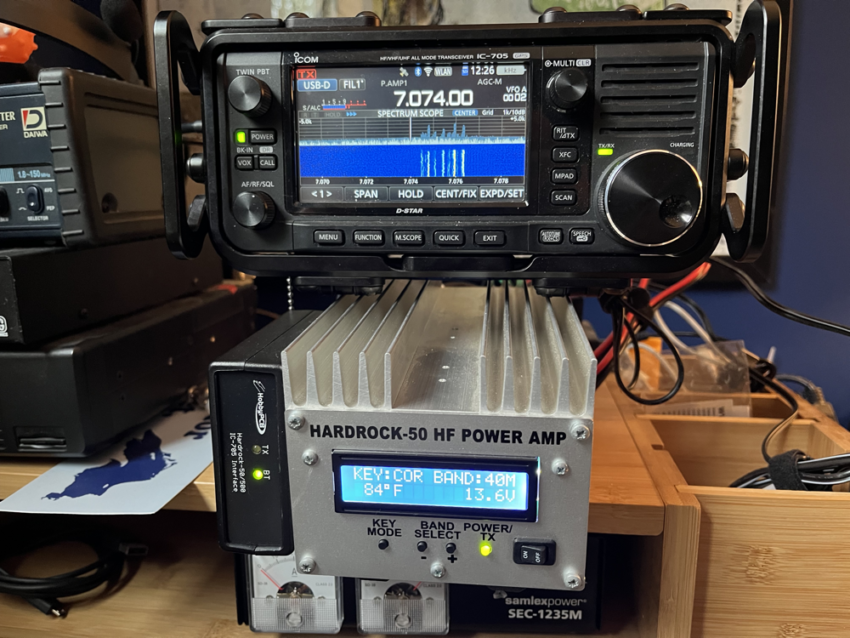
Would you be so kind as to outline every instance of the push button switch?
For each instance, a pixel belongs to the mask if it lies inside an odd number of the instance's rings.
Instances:
[[[255,166],[255,160],[254,156],[250,155],[238,155],[235,161],[235,165],[238,170],[244,171],[253,170]]]
[[[353,234],[353,240],[356,245],[383,245],[384,239],[383,231],[379,230],[355,230]]]
[[[561,244],[563,241],[563,230],[559,229],[541,229],[539,232],[539,242],[542,244]]]
[[[274,155],[261,155],[258,159],[258,166],[260,170],[275,170],[277,167],[277,157]]]
[[[474,243],[479,246],[504,246],[506,239],[505,231],[496,230],[491,231],[476,231],[474,234]]]
[[[342,230],[316,230],[314,233],[314,243],[321,245],[342,245],[344,242],[344,236]]]
[[[578,158],[578,150],[574,147],[558,147],[553,149],[552,156],[553,161],[558,162],[576,162]]]
[[[550,196],[550,200],[553,205],[560,206],[573,206],[576,202],[576,191],[572,190],[554,190]]]
[[[578,170],[575,168],[556,168],[551,171],[551,182],[559,184],[573,184],[577,182],[578,174]]]
[[[276,131],[272,129],[273,130],[251,130],[249,134],[249,139],[251,144],[274,144],[276,141]]]
[[[394,243],[399,246],[420,246],[424,244],[424,232],[420,230],[404,230],[406,231],[396,230],[393,235]]]
[[[577,141],[579,138],[579,128],[575,126],[555,126],[553,129],[553,139],[559,141]]]
[[[572,228],[569,233],[570,243],[575,244],[592,244],[594,240],[594,230],[590,228]]]
[[[465,236],[463,231],[436,231],[434,234],[434,244],[441,246],[459,246],[464,244]]]

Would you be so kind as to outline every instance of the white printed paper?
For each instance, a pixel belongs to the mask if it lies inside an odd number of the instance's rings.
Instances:
[[[58,464],[1,502],[0,511],[24,513],[141,515],[156,513],[197,477],[212,461],[212,452],[209,417],[205,411],[194,410],[186,412],[180,411],[150,422],[105,452],[86,459],[68,459]]]

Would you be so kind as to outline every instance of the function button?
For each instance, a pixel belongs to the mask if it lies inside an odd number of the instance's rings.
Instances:
[[[420,552],[424,552],[426,551],[428,546],[426,541],[419,541],[416,546],[418,551]]]
[[[35,213],[41,213],[44,209],[44,203],[41,189],[37,186],[30,186],[26,189],[25,194],[26,206],[29,211]]]
[[[505,231],[495,230],[493,231],[476,231],[474,234],[474,244],[481,246],[503,246],[506,241]]]
[[[260,170],[275,170],[277,167],[277,157],[274,155],[262,155],[258,157],[258,166]]]
[[[539,242],[542,244],[561,244],[563,241],[563,229],[541,229],[539,232]]]
[[[578,168],[556,168],[551,170],[551,181],[554,183],[573,184],[577,182],[578,174]]]
[[[446,231],[441,231],[439,230],[434,232],[434,244],[441,246],[456,246],[463,245],[465,240],[465,235],[463,231],[456,230]]]
[[[314,243],[322,245],[342,245],[344,242],[344,233],[340,230],[314,230]]]
[[[520,560],[516,561],[520,564],[539,565],[545,565],[547,562],[547,548],[543,545],[522,544],[519,549],[518,556]]]
[[[251,130],[249,134],[250,142],[252,144],[272,144],[276,143],[276,131],[272,129],[273,130]]]
[[[430,186],[405,186],[401,187],[389,187],[389,199],[393,201],[432,201],[433,197],[433,188]]]
[[[238,155],[235,161],[235,165],[237,169],[242,171],[253,170],[255,167],[255,157],[251,155]]]
[[[345,201],[388,201],[388,187],[371,186],[367,187],[361,186],[355,187],[345,187]]]
[[[424,244],[424,232],[420,230],[398,230],[393,233],[394,243],[399,246],[420,246]]]
[[[576,202],[576,191],[572,190],[556,190],[551,192],[550,197],[550,201],[553,205],[560,206],[573,206]]]
[[[524,187],[486,187],[482,186],[479,190],[479,195],[481,200],[521,200],[524,196]]]
[[[552,152],[552,159],[556,162],[576,162],[578,158],[578,152],[576,147],[555,147]]]
[[[341,202],[343,199],[343,187],[324,186],[326,187],[301,187],[300,194],[300,202]]]
[[[569,235],[570,243],[575,244],[592,244],[594,241],[594,230],[590,228],[574,228],[570,230]]]
[[[447,200],[464,201],[477,200],[478,196],[478,188],[469,186],[442,186],[434,188],[434,200]]]
[[[579,128],[575,126],[555,126],[553,129],[553,139],[557,141],[577,141],[579,138]]]
[[[355,230],[353,234],[353,240],[355,244],[362,245],[384,245],[384,235],[382,230]]]

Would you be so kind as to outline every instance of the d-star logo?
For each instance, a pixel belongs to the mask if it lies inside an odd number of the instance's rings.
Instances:
[[[44,111],[44,107],[32,107],[21,109],[22,123],[24,132],[37,131],[46,130],[46,119]]]

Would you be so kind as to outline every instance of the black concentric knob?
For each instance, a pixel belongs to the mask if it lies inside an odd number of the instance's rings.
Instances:
[[[271,91],[266,83],[252,76],[240,76],[231,81],[228,90],[228,99],[233,108],[250,117],[259,117],[266,113],[271,105],[272,97]]]
[[[562,109],[568,109],[574,107],[584,96],[588,89],[588,81],[586,75],[580,70],[571,68],[562,70],[553,75],[547,83],[547,87],[550,100],[558,107]]]
[[[680,155],[660,150],[649,150],[635,153],[625,158],[612,168],[601,193],[601,205],[614,231],[623,239],[633,244],[645,247],[664,246],[682,237],[691,226],[701,210],[703,193],[701,179],[692,165]]]
[[[274,203],[270,196],[260,191],[240,193],[235,197],[232,208],[232,213],[237,222],[244,227],[258,230],[266,227],[273,222],[276,210]]]

